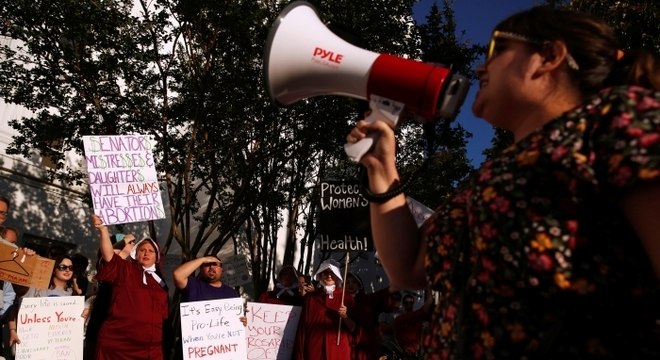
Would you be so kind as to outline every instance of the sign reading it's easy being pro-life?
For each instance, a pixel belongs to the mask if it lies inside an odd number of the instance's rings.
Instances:
[[[165,218],[165,213],[155,168],[155,163],[152,150],[156,143],[151,136],[143,135],[110,135],[106,136],[84,136],[83,140],[88,173],[90,190],[95,214],[101,217],[106,224],[114,224],[138,222]]]

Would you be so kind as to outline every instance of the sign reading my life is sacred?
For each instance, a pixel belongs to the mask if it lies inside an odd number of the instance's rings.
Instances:
[[[374,247],[371,233],[369,211],[369,202],[362,197],[358,182],[336,181],[323,181],[320,185],[321,200],[319,219],[317,227],[321,250],[332,251],[373,251]]]
[[[165,212],[158,182],[152,150],[155,144],[153,137],[146,135],[110,135],[106,136],[83,136],[83,140],[91,194],[95,214],[102,218],[105,225],[138,222],[165,218]]]
[[[16,347],[15,360],[83,360],[84,320],[81,315],[84,308],[84,298],[80,296],[63,296],[61,297],[34,297],[22,299],[17,319],[17,333],[21,341]]]

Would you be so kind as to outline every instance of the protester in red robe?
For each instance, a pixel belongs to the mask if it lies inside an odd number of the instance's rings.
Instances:
[[[297,331],[294,360],[343,360],[350,359],[353,340],[352,333],[355,329],[355,323],[347,316],[353,307],[353,299],[351,295],[343,292],[342,285],[343,280],[337,262],[333,260],[327,260],[321,264],[314,277],[322,284],[322,288],[306,295]]]
[[[346,277],[345,287],[347,292],[353,296],[354,304],[353,318],[357,326],[355,333],[355,343],[352,348],[351,360],[370,360],[379,358],[381,354],[382,337],[379,329],[378,316],[381,313],[386,311],[389,305],[389,298],[392,293],[398,293],[397,289],[389,286],[371,293],[365,293],[363,284],[361,279],[357,274],[349,272]]]
[[[290,265],[284,265],[280,270],[273,290],[262,293],[258,302],[265,303],[284,305],[302,306],[303,302],[303,296],[299,290],[298,275],[294,267]]]
[[[431,290],[427,289],[425,293],[426,299],[424,303],[419,309],[415,310],[413,308],[415,302],[414,295],[408,294],[403,297],[403,305],[404,311],[395,318],[393,324],[394,334],[396,341],[406,358],[414,358],[420,355],[421,339],[424,326],[428,325],[428,321],[430,317],[430,309],[433,304],[433,298]]]
[[[107,228],[99,217],[94,214],[93,223],[100,233],[100,247],[102,258],[96,277],[99,281],[106,281],[112,285],[112,297],[109,313],[99,332],[96,350],[96,360],[141,360],[145,359],[162,360],[164,356],[162,347],[163,325],[168,316],[168,291],[162,276],[156,265],[160,258],[158,246],[152,239],[146,238],[137,243],[131,253],[131,257],[125,260],[115,254]]]

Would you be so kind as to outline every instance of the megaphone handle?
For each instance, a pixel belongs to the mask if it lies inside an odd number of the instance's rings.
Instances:
[[[400,115],[403,110],[404,104],[376,95],[371,95],[370,100],[370,107],[371,111],[365,119],[366,121],[371,122],[378,120],[386,120],[393,126],[397,125]],[[378,135],[375,133],[370,133],[364,139],[352,144],[345,144],[344,147],[346,153],[349,159],[354,162],[359,162],[362,156],[367,153],[378,139]]]

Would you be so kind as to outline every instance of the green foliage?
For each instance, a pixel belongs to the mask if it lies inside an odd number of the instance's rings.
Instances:
[[[454,71],[467,77],[472,81],[476,80],[476,75],[473,70],[475,63],[485,51],[485,46],[477,44],[472,44],[468,41],[461,41],[460,36],[465,36],[465,31],[458,31],[454,18],[454,13],[451,2],[443,1],[442,9],[438,8],[436,2],[432,5],[429,13],[426,17],[426,23],[419,26],[421,35],[422,60],[432,62],[440,63],[447,66],[451,66]]]
[[[630,1],[608,0],[573,0],[568,7],[572,9],[590,13],[603,19],[616,29],[623,50],[640,49],[646,49],[660,56],[660,29],[658,25],[660,22],[660,4],[654,0],[638,0]]]
[[[256,293],[263,291],[277,266],[276,245],[281,227],[287,228],[284,262],[292,262],[294,251],[303,250],[302,268],[310,266],[307,247],[313,243],[316,198],[314,184],[326,177],[355,178],[360,166],[346,161],[342,146],[349,130],[365,109],[365,102],[343,97],[320,97],[303,101],[284,110],[273,106],[265,91],[262,70],[263,47],[271,23],[287,3],[279,1],[188,1],[98,0],[93,2],[32,0],[17,0],[0,3],[0,18],[5,19],[1,32],[15,40],[0,49],[0,95],[6,102],[23,105],[36,114],[10,123],[18,132],[7,151],[29,157],[35,150],[57,161],[51,176],[64,182],[86,184],[85,171],[63,160],[67,151],[83,154],[82,135],[146,133],[156,138],[157,171],[166,185],[172,225],[168,234],[151,234],[165,242],[164,251],[180,245],[184,260],[206,253],[215,253],[229,241],[251,253]],[[466,74],[480,49],[458,40],[450,6],[445,3],[442,12],[435,7],[424,26],[418,27],[411,17],[412,0],[364,1],[312,1],[325,22],[349,41],[367,49],[453,65],[456,71]],[[445,123],[438,123],[429,131],[436,145],[431,149],[433,186],[428,186],[430,176],[422,175],[410,192],[419,201],[435,204],[470,170],[465,154],[465,131],[459,127],[448,129]],[[420,164],[424,149],[420,125],[409,121],[400,128],[401,162],[403,169],[413,169]],[[284,224],[283,211],[291,215]]]
[[[452,126],[447,120],[442,119],[421,128],[417,123],[407,130],[410,134],[401,155],[401,160],[406,176],[412,176],[422,164],[424,156],[428,162],[422,171],[418,172],[407,193],[414,198],[432,208],[436,208],[473,169],[467,156],[466,147],[471,134],[459,125]],[[454,72],[467,77],[472,82],[477,78],[472,70],[484,47],[460,40],[459,36],[464,32],[458,32],[451,3],[444,1],[441,10],[434,2],[424,24],[419,25],[421,59],[427,62],[438,63],[451,68]]]
[[[158,117],[158,106],[153,97],[154,80],[143,75],[144,65],[153,60],[150,54],[143,52],[144,38],[138,36],[142,25],[128,15],[129,4],[121,2],[82,3],[75,1],[19,1],[4,2],[0,9],[2,18],[7,20],[2,32],[19,44],[18,52],[8,48],[2,48],[2,58],[7,60],[0,62],[0,94],[6,102],[20,104],[37,113],[35,117],[12,122],[19,133],[7,152],[29,156],[34,147],[59,160],[63,159],[63,151],[81,148],[81,135],[99,133],[113,134],[140,131],[143,123],[153,123]],[[80,181],[82,173],[66,171],[61,160],[55,175],[65,181]],[[137,121],[128,123],[126,119],[130,116]],[[138,82],[134,79],[145,79]]]
[[[505,149],[513,144],[514,142],[513,134],[509,131],[499,128],[495,128],[495,133],[491,141],[491,147],[485,149],[483,153],[487,159],[491,159],[497,156]]]

